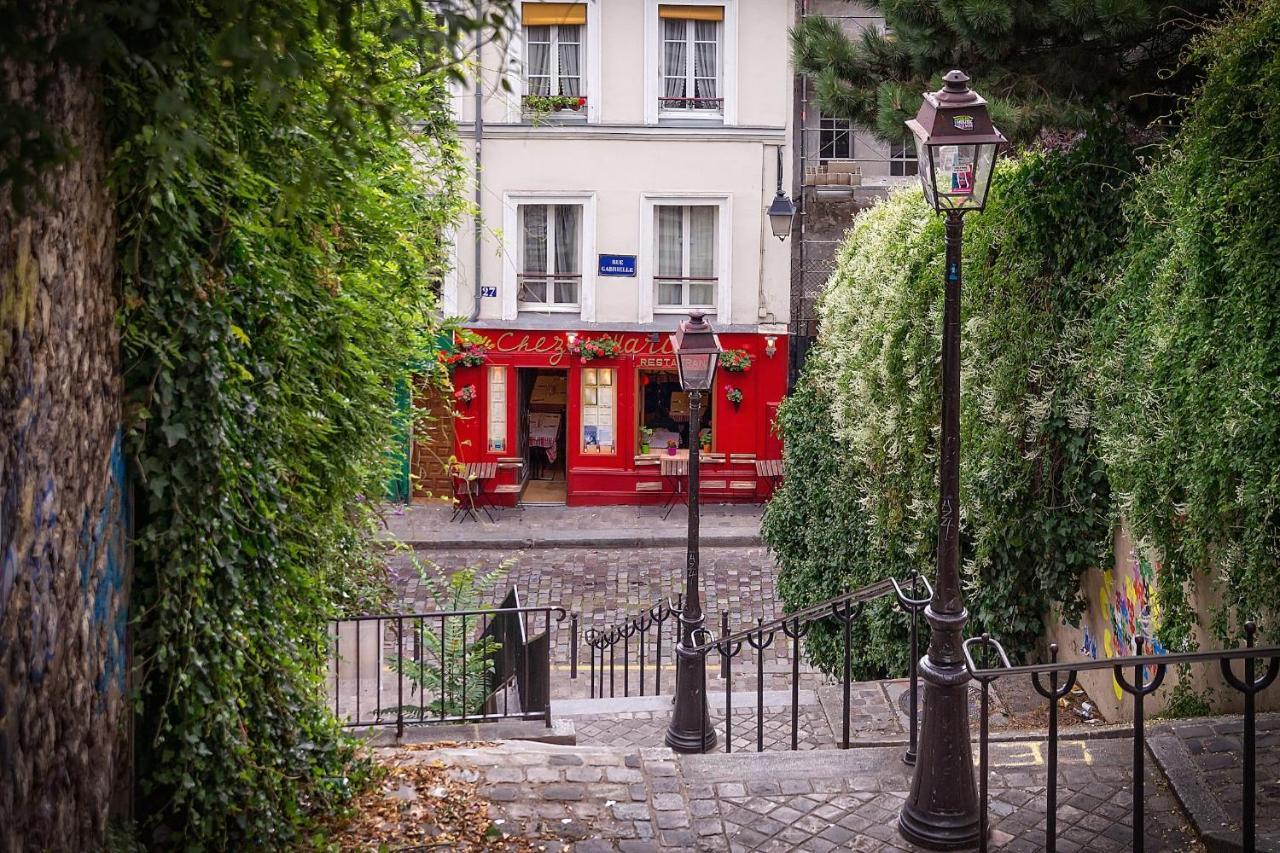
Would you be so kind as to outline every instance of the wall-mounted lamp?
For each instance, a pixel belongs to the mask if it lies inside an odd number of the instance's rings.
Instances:
[[[571,348],[575,345],[578,335],[577,331],[567,331],[565,336],[569,348]]]
[[[765,338],[765,355],[770,358],[774,357],[777,351],[777,337],[773,335],[767,335]]]
[[[767,212],[773,234],[781,240],[785,240],[791,232],[796,209],[795,204],[784,191],[782,183],[783,175],[782,148],[780,145],[777,149],[777,188],[776,195]]]

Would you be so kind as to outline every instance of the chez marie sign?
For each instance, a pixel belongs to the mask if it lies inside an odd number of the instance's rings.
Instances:
[[[563,333],[532,333],[521,331],[508,331],[487,337],[486,345],[492,354],[540,355],[548,357],[548,363],[554,366],[569,358],[568,343]],[[675,361],[669,334],[662,334],[657,341],[650,340],[648,336],[630,335],[613,335],[620,343],[620,355],[634,359],[640,367],[666,368],[675,369]],[[583,338],[592,337],[584,333]]]

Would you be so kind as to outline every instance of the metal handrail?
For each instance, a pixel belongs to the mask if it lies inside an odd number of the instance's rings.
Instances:
[[[1256,851],[1256,696],[1280,677],[1280,646],[1254,647],[1256,625],[1251,621],[1245,624],[1245,648],[1143,655],[1144,637],[1134,637],[1134,654],[1102,660],[1057,661],[1058,645],[1049,645],[1050,663],[1013,666],[999,641],[987,634],[965,640],[961,647],[967,672],[981,684],[979,747],[979,851],[987,851],[989,815],[989,696],[992,683],[1002,677],[1030,675],[1034,690],[1048,702],[1049,724],[1047,735],[1046,850],[1052,853],[1057,849],[1058,701],[1072,689],[1080,672],[1112,669],[1117,686],[1133,700],[1132,819],[1132,850],[1143,853],[1145,842],[1144,812],[1145,766],[1145,697],[1155,692],[1162,684],[1170,666],[1217,662],[1228,685],[1243,695],[1242,848],[1247,853]],[[994,652],[998,666],[977,666],[973,652],[980,647],[985,661]],[[1269,664],[1261,675],[1255,676],[1255,661],[1269,658]],[[1230,664],[1237,660],[1245,661],[1243,678],[1237,676]],[[1048,687],[1041,681],[1041,675],[1048,675]],[[1132,682],[1124,673],[1132,667]],[[1155,670],[1148,678],[1148,667]]]
[[[722,643],[734,643],[743,641],[762,632],[771,633],[797,620],[811,621],[815,618],[825,618],[831,616],[832,609],[845,604],[865,603],[894,593],[896,581],[892,577],[831,598],[824,601],[778,617],[768,622],[762,622],[756,626],[740,630],[735,633],[712,639],[688,650],[695,653],[707,653]]]

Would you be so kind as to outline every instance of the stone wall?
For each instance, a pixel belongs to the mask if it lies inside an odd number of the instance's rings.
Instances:
[[[1134,654],[1135,638],[1142,638],[1145,654],[1167,652],[1157,639],[1161,615],[1156,590],[1156,570],[1161,555],[1134,542],[1126,526],[1116,529],[1113,542],[1115,557],[1112,567],[1087,571],[1080,585],[1087,607],[1077,628],[1052,615],[1046,620],[1046,643],[1058,643],[1060,661],[1123,659]],[[1169,670],[1163,686],[1143,703],[1146,715],[1158,713],[1166,708],[1172,686],[1185,678],[1195,692],[1208,700],[1215,713],[1238,713],[1244,708],[1240,694],[1227,685],[1217,664],[1195,664],[1182,673],[1176,667]],[[1111,669],[1080,673],[1079,680],[1105,720],[1119,722],[1132,721],[1133,699],[1122,690]],[[1203,622],[1192,631],[1199,648],[1207,651],[1223,647],[1203,625],[1223,601],[1212,576],[1202,573],[1191,591],[1192,606]],[[1271,688],[1258,697],[1258,710],[1280,710],[1280,688]],[[1243,675],[1243,666],[1238,662],[1234,665],[1238,677]],[[1132,667],[1125,674],[1133,682]]]
[[[4,76],[15,83],[8,95],[40,112],[51,125],[68,133],[76,149],[71,162],[45,171],[45,198],[20,213],[6,193],[0,197],[0,850],[94,849],[99,842],[113,798],[127,792],[126,684],[128,667],[126,627],[128,502],[121,442],[120,361],[113,259],[115,233],[106,176],[106,144],[94,78],[49,56],[23,67],[10,58]],[[44,35],[57,34],[64,2],[32,0],[26,9]]]

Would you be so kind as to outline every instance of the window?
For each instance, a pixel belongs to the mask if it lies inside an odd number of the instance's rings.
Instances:
[[[661,49],[659,64],[660,78],[659,105],[660,111],[681,114],[695,113],[722,115],[724,102],[721,80],[722,60],[720,46],[724,10],[722,6],[664,5],[659,6]]]
[[[615,427],[616,421],[615,370],[610,368],[583,368],[582,373],[582,434],[581,449],[584,454],[615,454]]]
[[[918,174],[918,166],[917,155],[913,144],[905,142],[893,142],[890,147],[890,175],[899,177],[914,176]]]
[[[718,207],[709,205],[671,206],[655,206],[657,254],[655,306],[659,308],[702,308],[714,310],[718,279],[716,254]]]
[[[844,119],[820,116],[820,132],[819,159],[823,164],[832,159],[845,160],[854,159],[854,152],[853,133],[851,123],[848,119]]]
[[[640,370],[639,385],[640,438],[638,452],[642,452],[647,444],[649,455],[666,455],[668,446],[673,442],[678,449],[685,450],[690,448],[689,395],[681,387],[677,372],[668,370]],[[699,434],[711,435],[713,407],[709,394],[704,394],[701,408]]]
[[[560,204],[519,205],[520,248],[518,284],[518,301],[523,309],[574,308],[578,307],[581,278],[581,233],[582,205]]]
[[[528,56],[526,64],[526,94],[537,96],[565,96],[580,97],[584,94],[582,66],[582,26],[576,25],[526,26],[525,34]]]
[[[487,425],[487,447],[490,452],[505,452],[507,448],[507,393],[506,368],[499,366],[489,366],[488,371]]]

